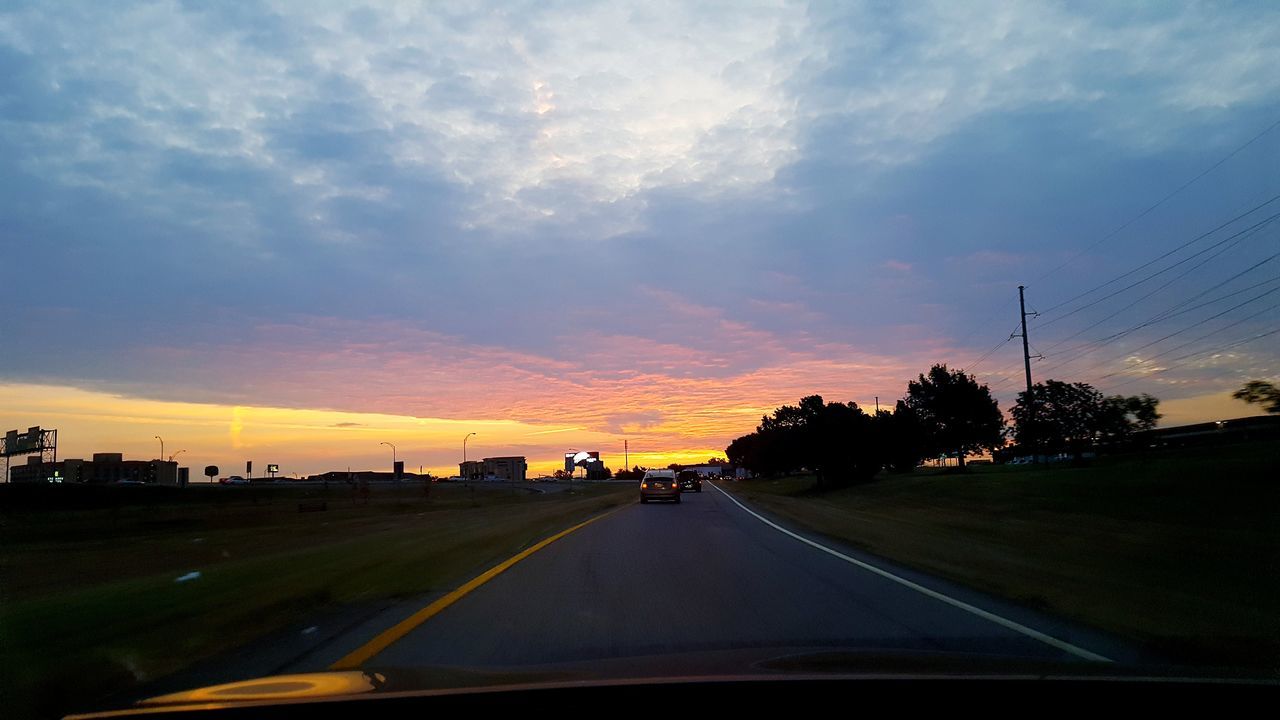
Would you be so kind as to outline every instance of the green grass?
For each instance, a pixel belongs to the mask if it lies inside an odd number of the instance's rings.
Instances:
[[[370,504],[354,503],[344,489],[331,492],[326,512],[298,513],[296,504],[319,491],[256,492],[259,488],[233,489],[234,496],[215,489],[109,508],[5,510],[0,564],[4,573],[4,601],[0,616],[0,661],[5,669],[5,705],[45,716],[93,704],[94,699],[178,671],[309,616],[340,605],[408,597],[455,587],[484,569],[566,526],[633,498],[630,486],[587,486],[577,492],[536,495],[523,490],[435,486],[428,500],[418,488],[376,489]],[[200,579],[176,584],[175,577],[198,569]]]
[[[1087,467],[974,466],[965,474],[929,469],[903,476],[882,476],[874,483],[823,493],[814,492],[812,478],[798,477],[725,484],[747,500],[787,520],[902,563],[1125,636],[1173,660],[1197,665],[1238,666],[1280,671],[1280,459],[1274,442],[1155,453],[1100,461]]]

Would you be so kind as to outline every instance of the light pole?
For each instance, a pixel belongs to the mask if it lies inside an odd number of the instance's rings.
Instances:
[[[164,442],[162,438],[158,435],[153,437],[160,441],[161,452],[159,458],[162,459],[165,457],[164,446]]]
[[[173,462],[176,457],[187,451],[184,449],[178,451],[174,454],[170,456],[169,457],[169,462]]]
[[[461,471],[466,473],[464,479],[469,492],[473,494],[473,489],[470,482],[472,474],[467,467],[467,461],[466,448],[467,442],[471,436],[478,435],[474,432],[471,432],[464,436],[463,445],[463,463],[460,467]]]
[[[467,442],[471,436],[478,435],[474,432],[470,432],[464,437],[463,444],[463,466],[464,472],[466,471],[465,466],[467,462],[467,455],[466,450]],[[471,478],[471,473],[468,472],[465,478],[468,482]]]
[[[396,449],[395,445],[389,442],[384,441],[379,444],[387,445],[391,447],[393,455],[393,478],[397,480],[399,479],[395,475],[396,459]]]

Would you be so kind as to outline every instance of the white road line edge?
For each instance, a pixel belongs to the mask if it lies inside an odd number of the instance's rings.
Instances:
[[[769,520],[750,509],[727,492],[712,483],[713,487],[747,513],[769,526],[797,540],[877,575],[935,599],[1012,630],[1083,659],[1096,662],[1114,662],[1110,659],[1003,617],[943,594],[803,537]]]

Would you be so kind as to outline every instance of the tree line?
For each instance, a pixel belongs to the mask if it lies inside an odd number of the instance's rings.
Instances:
[[[1011,441],[1027,454],[1071,452],[1078,455],[1098,443],[1125,443],[1138,431],[1153,428],[1159,418],[1157,399],[1149,395],[1105,396],[1088,384],[1047,380],[1018,395],[1009,426],[987,385],[978,383],[973,376],[940,363],[907,384],[905,395],[896,402],[893,410],[868,414],[854,402],[826,402],[819,394],[802,398],[796,406],[786,405],[763,417],[755,431],[737,438],[726,449],[729,462],[758,474],[775,475],[807,469],[816,475],[818,488],[868,481],[883,469],[893,472],[910,472],[926,458],[953,457],[963,469],[966,456],[1001,449]]]

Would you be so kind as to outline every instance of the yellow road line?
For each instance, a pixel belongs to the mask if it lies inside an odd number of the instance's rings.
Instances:
[[[435,615],[527,557],[575,531],[615,513],[630,505],[624,505],[615,509],[587,520],[541,541],[490,569],[413,614],[331,665],[329,670],[350,670],[359,668],[370,659]]]

